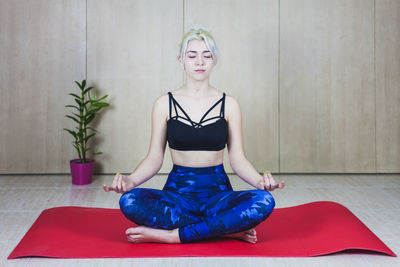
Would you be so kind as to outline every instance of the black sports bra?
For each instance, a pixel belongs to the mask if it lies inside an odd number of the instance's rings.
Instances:
[[[169,118],[167,122],[167,139],[170,148],[185,151],[191,150],[204,151],[217,151],[224,148],[227,141],[228,131],[227,126],[227,122],[224,117],[225,93],[223,93],[223,97],[219,100],[204,114],[199,123],[193,122],[175,99],[170,91],[169,93]],[[205,119],[209,112],[220,103],[221,101],[221,108],[220,115],[211,118]],[[201,124],[212,119],[219,119],[214,122],[204,125]],[[181,110],[186,117],[179,116],[177,106]],[[189,121],[191,125],[178,120],[180,118]],[[176,115],[172,117],[172,104],[173,104]]]

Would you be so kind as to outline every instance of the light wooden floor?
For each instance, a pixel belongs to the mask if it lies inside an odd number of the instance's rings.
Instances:
[[[307,258],[209,258],[191,257],[172,258],[90,259],[63,259],[31,258],[8,260],[6,259],[35,220],[43,209],[59,206],[76,206],[118,208],[119,195],[113,192],[105,193],[100,185],[111,182],[112,177],[107,175],[95,176],[92,184],[84,186],[76,186],[71,184],[70,175],[0,175],[0,266],[150,266],[241,266],[343,266],[400,266],[399,258],[373,254],[342,253],[326,256]],[[272,191],[276,201],[276,208],[298,205],[309,202],[326,200],[339,202],[348,208],[372,230],[377,236],[397,254],[400,254],[400,175],[280,175],[273,175],[278,180],[285,179],[287,187],[283,190]],[[146,187],[161,188],[166,179],[166,175],[158,175],[141,186]],[[242,180],[231,174],[230,179],[235,190],[250,189]]]

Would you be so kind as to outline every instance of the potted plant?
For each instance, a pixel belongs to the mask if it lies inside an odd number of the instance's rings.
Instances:
[[[88,126],[93,120],[98,112],[105,107],[109,106],[109,104],[103,101],[108,95],[99,98],[96,91],[93,97],[90,92],[95,88],[91,87],[86,88],[86,80],[83,80],[82,83],[75,81],[81,91],[79,95],[72,93],[68,94],[74,97],[76,105],[66,105],[65,107],[73,108],[72,115],[65,115],[75,122],[74,130],[63,128],[67,131],[74,137],[73,145],[78,153],[78,158],[70,161],[70,165],[72,177],[72,183],[78,185],[88,184],[91,183],[94,164],[94,156],[103,153],[101,152],[93,152],[91,158],[87,158],[87,152],[92,149],[87,146],[88,141],[95,136],[97,131],[91,127]]]

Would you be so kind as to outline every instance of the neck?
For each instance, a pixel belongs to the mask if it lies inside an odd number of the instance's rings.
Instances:
[[[194,96],[202,96],[206,95],[210,88],[209,79],[198,81],[200,80],[195,80],[188,77],[186,77],[186,80],[183,86],[189,95]]]

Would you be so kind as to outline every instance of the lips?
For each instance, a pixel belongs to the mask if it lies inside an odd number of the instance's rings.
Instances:
[[[198,69],[194,71],[198,72],[205,72],[205,70],[201,69]]]

